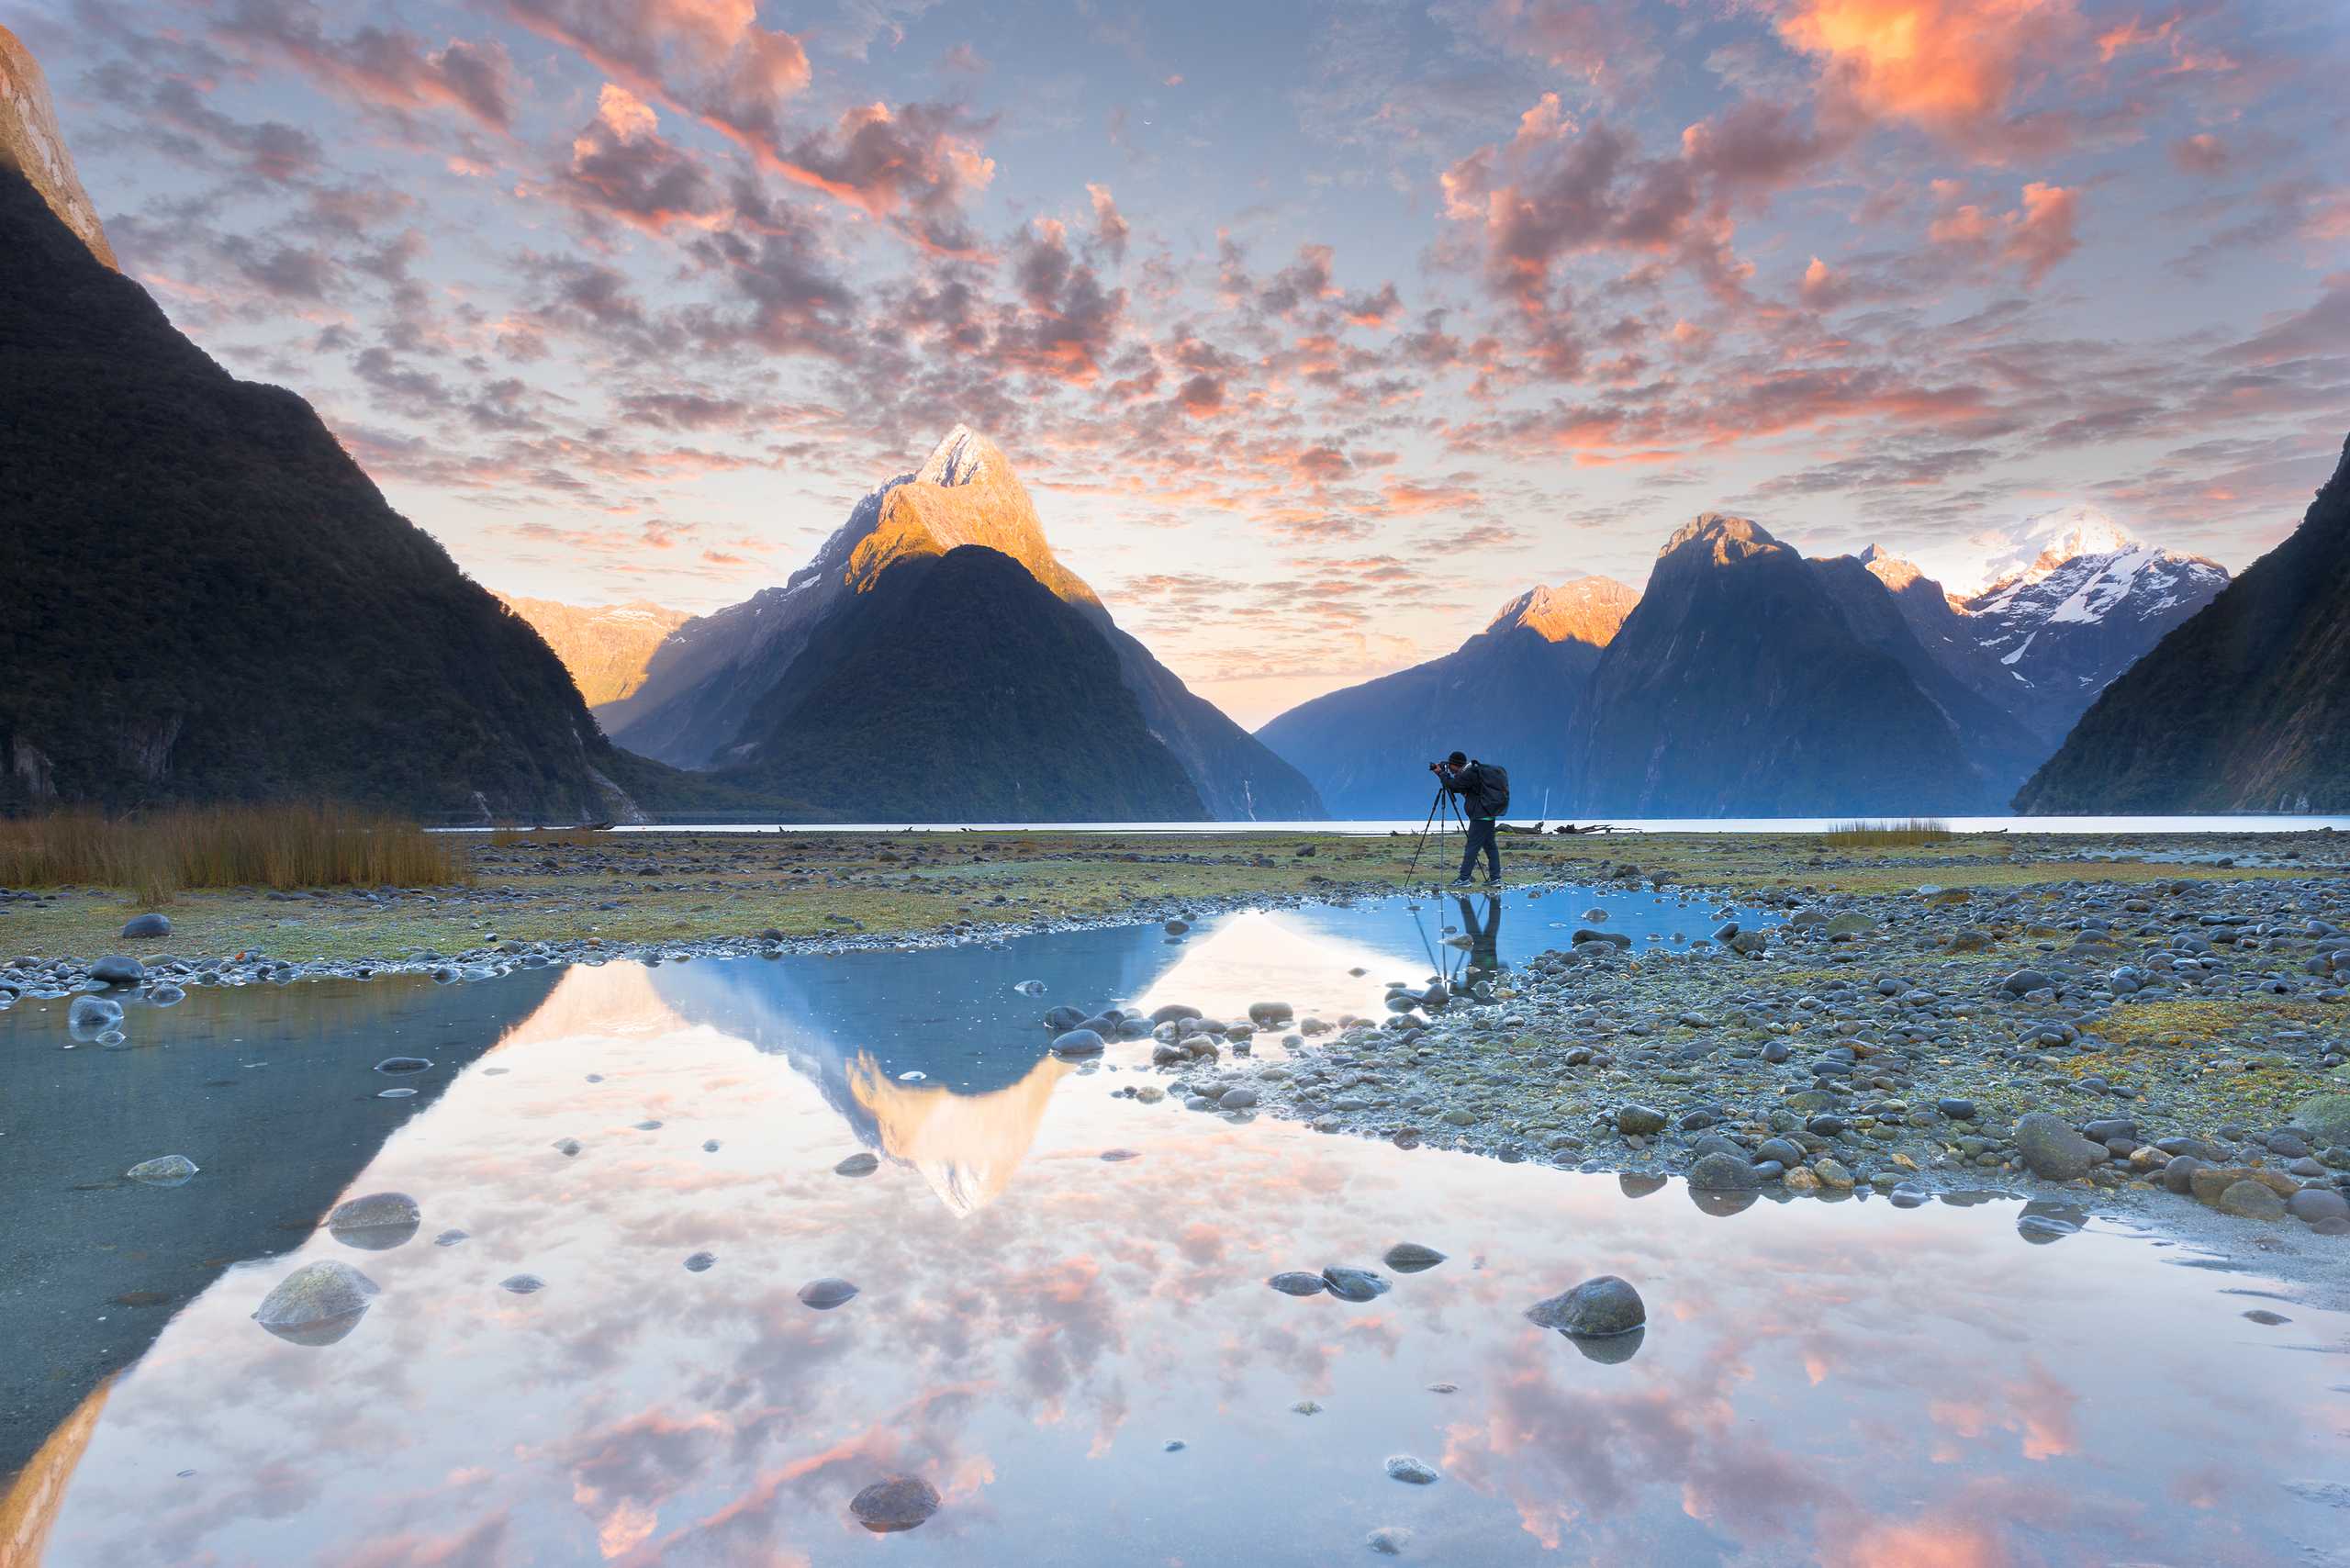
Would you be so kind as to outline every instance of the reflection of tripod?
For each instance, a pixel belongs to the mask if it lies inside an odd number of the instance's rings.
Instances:
[[[1416,880],[1417,865],[1426,847],[1432,830],[1440,840],[1456,823],[1466,834],[1467,824],[1455,798],[1440,780],[1417,844],[1408,878]]]

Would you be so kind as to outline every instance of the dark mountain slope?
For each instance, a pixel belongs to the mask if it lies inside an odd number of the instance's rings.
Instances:
[[[1953,644],[1940,657],[1917,635],[1919,610],[1898,600],[1866,558],[1850,555],[1812,560],[1810,564],[1856,636],[1866,646],[1894,659],[1952,726],[1986,801],[2004,800],[2047,755],[2051,747],[2013,714],[1959,676],[1953,666],[1974,650]]]
[[[0,572],[9,607],[0,621],[0,810],[57,801],[133,802],[327,796],[437,815],[482,812],[575,820],[627,814],[632,808],[612,776],[644,772],[617,759],[544,642],[460,572],[439,544],[395,513],[303,400],[283,389],[235,380],[179,333],[138,285],[102,264],[16,168],[0,162]]]
[[[1421,816],[1429,807],[1434,791],[1424,765],[1459,746],[1510,768],[1515,815],[1528,819],[1568,805],[1567,740],[1569,725],[1606,646],[1637,599],[1635,589],[1604,577],[1585,576],[1557,588],[1539,588],[1511,602],[1482,631],[1447,655],[1304,702],[1262,726],[1257,737],[1304,772],[1334,816],[1371,819]]]
[[[1054,594],[1017,560],[982,545],[898,557],[835,612],[750,712],[740,760],[714,777],[805,799],[832,820],[893,821],[1200,820],[1208,814],[1177,758],[1147,727],[1137,698],[1120,681],[1118,661],[1095,620]]]
[[[958,424],[915,471],[891,479],[859,499],[846,521],[786,584],[677,629],[652,655],[638,691],[597,711],[621,744],[684,767],[727,767],[755,736],[748,716],[802,651],[822,639],[826,620],[894,563],[942,554],[962,545],[984,545],[1015,560],[1054,596],[1090,617],[1106,636],[1123,682],[1137,700],[1148,728],[1178,758],[1212,815],[1230,819],[1311,819],[1326,813],[1304,777],[1185,686],[1136,639],[1119,629],[1092,589],[1055,558],[1031,498],[1003,453],[980,435]]]
[[[1569,743],[1581,812],[1627,815],[1799,815],[1969,810],[1987,804],[1953,727],[1897,660],[1858,637],[1809,564],[1750,521],[1707,513],[1676,533],[1662,552],[1642,597],[1602,656]]]
[[[2053,756],[2016,796],[2016,810],[2030,812],[2162,812],[2350,810],[2350,443],[2294,534],[2259,560],[2107,688]]]

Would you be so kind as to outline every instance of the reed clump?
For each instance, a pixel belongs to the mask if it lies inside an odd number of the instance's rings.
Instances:
[[[1956,836],[1945,823],[1938,819],[1914,817],[1901,821],[1854,821],[1837,824],[1821,835],[1828,845],[1841,847],[1861,847],[1908,846],[1949,841]]]
[[[425,833],[416,823],[386,813],[327,803],[308,804],[188,807],[117,817],[94,811],[71,810],[0,822],[0,886],[25,888],[90,885],[121,888],[141,907],[169,902],[183,890],[257,886],[276,890],[342,886],[471,884],[475,877],[463,844]]]

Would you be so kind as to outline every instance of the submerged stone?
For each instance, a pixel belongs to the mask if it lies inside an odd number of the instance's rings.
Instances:
[[[127,1178],[152,1185],[173,1187],[184,1184],[198,1172],[199,1168],[185,1155],[173,1154],[140,1162],[124,1172]]]
[[[834,1169],[836,1173],[844,1176],[859,1177],[870,1175],[878,1170],[879,1161],[877,1156],[870,1152],[861,1152],[844,1159]]]
[[[1447,1255],[1420,1244],[1404,1241],[1393,1247],[1383,1255],[1382,1262],[1399,1273],[1415,1273],[1431,1269],[1447,1260]]]
[[[830,1310],[846,1303],[859,1294],[857,1286],[843,1279],[827,1277],[819,1279],[803,1285],[798,1293],[798,1297],[803,1305],[814,1310]]]
[[[1268,1279],[1267,1283],[1275,1290],[1283,1294],[1300,1297],[1322,1294],[1328,1289],[1327,1282],[1319,1273],[1293,1271],[1278,1273]]]
[[[532,1294],[545,1288],[545,1282],[539,1277],[529,1273],[518,1273],[499,1282],[499,1288],[515,1294],[523,1295]]]
[[[716,1260],[714,1253],[704,1250],[689,1255],[684,1261],[684,1266],[688,1271],[698,1272],[706,1271],[712,1267]]]
[[[1441,1479],[1438,1471],[1416,1457],[1406,1454],[1393,1455],[1384,1462],[1384,1472],[1391,1479],[1415,1485],[1431,1484]]]
[[[123,1011],[118,1003],[91,995],[77,996],[69,1006],[67,1020],[70,1028],[79,1032],[94,1034],[112,1029],[123,1020]]]
[[[386,1250],[405,1243],[414,1236],[420,1226],[420,1209],[415,1199],[403,1193],[390,1192],[365,1195],[340,1204],[328,1217],[328,1228],[336,1240],[347,1246],[368,1250]]]
[[[918,1477],[897,1475],[864,1487],[850,1502],[850,1512],[867,1529],[877,1533],[890,1533],[915,1529],[934,1516],[941,1505],[941,1495],[932,1484]]]
[[[296,1270],[269,1293],[252,1317],[265,1329],[287,1342],[315,1348],[336,1343],[353,1330],[380,1288],[360,1271],[338,1260],[319,1260]]]
[[[1645,1325],[1645,1306],[1636,1289],[1620,1277],[1599,1276],[1528,1309],[1526,1316],[1539,1326],[1555,1329],[1572,1338],[1601,1338],[1628,1333]]]
[[[1358,1268],[1335,1267],[1324,1269],[1322,1277],[1330,1294],[1344,1300],[1359,1303],[1371,1301],[1390,1289],[1387,1282],[1374,1272]]]

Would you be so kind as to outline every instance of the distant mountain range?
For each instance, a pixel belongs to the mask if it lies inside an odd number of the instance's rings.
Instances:
[[[1521,595],[1451,654],[1307,701],[1262,726],[1257,737],[1300,766],[1337,818],[1375,819],[1425,816],[1435,792],[1425,765],[1459,748],[1491,757],[1510,768],[1514,806],[1521,816],[1538,816],[1549,798],[1563,808],[1573,796],[1567,758],[1567,734],[1599,656],[1639,597],[1634,589],[1606,577],[1587,576]]]
[[[62,148],[41,77],[14,37],[0,32],[0,811],[78,801],[123,806],[172,801],[331,797],[440,817],[519,816],[567,821],[632,816],[669,771],[621,755],[603,737],[562,666],[531,629],[465,577],[435,542],[394,512],[308,405],[290,391],[236,380],[175,330],[142,288],[118,272]]]
[[[2295,532],[2106,688],[2057,751],[2021,790],[2015,807],[2028,812],[2350,812],[2350,442]]]
[[[1301,767],[1341,816],[1416,816],[1427,807],[1420,764],[1454,745],[1510,766],[1517,815],[1690,815],[1999,811],[2107,684],[2227,584],[2217,564],[2145,545],[2095,511],[2079,509],[2029,520],[1973,599],[1958,600],[1918,568],[1873,546],[1859,555],[1807,561],[1751,521],[1709,513],[1676,533],[1661,554],[1644,595],[1591,577],[1523,599],[1451,655],[1305,702],[1265,725],[1259,735]],[[1566,592],[1578,607],[1551,639],[1525,623],[1528,608]]]
[[[839,700],[851,700],[845,670],[888,671],[901,683],[926,672],[898,658],[884,659],[863,625],[875,588],[901,566],[976,546],[1014,563],[1044,593],[1022,597],[1033,608],[1048,602],[1070,610],[1098,633],[1117,686],[1131,697],[1142,728],[1131,731],[1120,708],[1062,709],[1058,732],[1070,757],[1136,752],[1109,775],[1064,765],[1058,799],[1065,815],[1111,817],[1110,801],[1154,799],[1182,816],[1248,820],[1322,817],[1324,806],[1306,778],[1185,686],[1114,622],[1092,589],[1054,558],[1026,490],[1000,450],[972,431],[956,426],[916,471],[891,479],[857,502],[848,520],[785,585],[678,627],[654,652],[636,691],[597,711],[619,744],[682,767],[711,769],[724,779],[799,777],[778,750],[778,733],[793,734],[778,690],[809,690],[819,669]],[[880,684],[852,703],[856,725],[826,722],[825,734],[866,745],[859,786],[814,800],[824,810],[856,818],[873,808],[878,776],[896,772],[922,789],[923,804],[894,793],[892,816],[970,817],[979,782],[942,758],[981,755],[987,736],[892,727],[882,715],[909,713],[913,693]],[[942,689],[992,688],[1023,713],[1032,693],[1066,679],[1063,673],[1030,667],[1038,640],[1012,635],[994,648],[965,643],[957,669],[930,666],[925,675]],[[1173,758],[1191,790],[1189,798],[1169,793],[1158,783],[1158,752]],[[962,562],[946,582],[1010,581],[1000,573]],[[1032,728],[1023,737],[1045,747],[1036,764],[1051,766],[1050,736]],[[856,659],[830,644],[844,635],[857,639]],[[1069,790],[1092,779],[1093,803]],[[964,722],[979,727],[984,708],[972,708]],[[940,749],[906,748],[915,735]]]
[[[535,629],[565,666],[584,700],[593,708],[627,698],[642,685],[648,661],[668,634],[692,618],[690,614],[643,601],[599,607],[575,607],[558,601],[498,594],[499,600]]]

